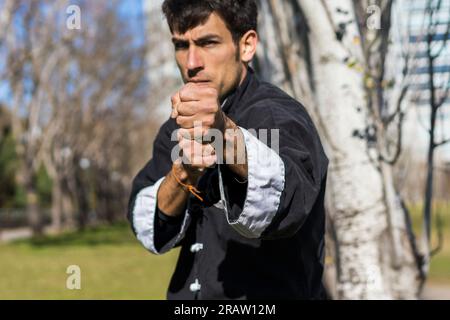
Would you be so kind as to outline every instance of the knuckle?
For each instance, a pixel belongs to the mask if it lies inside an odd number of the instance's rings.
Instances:
[[[209,128],[205,127],[207,128],[203,128],[202,131],[202,138],[204,139],[208,137],[209,136],[209,132],[210,132]]]
[[[182,142],[180,141],[184,140],[184,133],[183,129],[178,129],[177,133],[177,137],[178,141]]]
[[[178,114],[184,114],[184,110],[185,108],[183,103],[178,103],[178,105],[176,107]]]
[[[185,98],[189,91],[189,87],[186,86],[182,88],[179,92],[179,96],[181,100],[185,99]]]
[[[210,116],[209,116],[205,119],[204,123],[205,125],[210,127],[211,126],[214,124],[214,117]]]
[[[217,89],[212,87],[208,87],[204,90],[211,96],[216,96],[217,94]]]
[[[184,155],[185,151],[186,146],[184,140],[185,139],[181,139],[179,143],[178,144],[179,147],[183,152]]]
[[[219,111],[219,107],[217,103],[213,103],[215,104],[212,104],[211,109],[213,113],[217,113]]]

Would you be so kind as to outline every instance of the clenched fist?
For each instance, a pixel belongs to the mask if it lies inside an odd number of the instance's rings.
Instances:
[[[184,161],[193,167],[199,169],[206,168],[212,165],[217,161],[215,151],[211,144],[205,143],[202,138],[206,136],[210,129],[217,129],[224,133],[226,122],[226,117],[220,108],[218,94],[217,90],[209,85],[196,83],[188,83],[178,92],[172,96],[172,112],[171,117],[175,119],[180,128],[178,132],[178,136],[179,146],[183,152]]]
[[[202,127],[202,133],[205,134],[208,129],[213,128],[223,131],[224,130],[225,122],[224,115],[219,105],[218,90],[206,84],[189,82],[178,92],[172,96],[172,113],[171,117],[176,119],[177,124],[188,133],[193,133],[193,128],[196,123],[200,123]]]

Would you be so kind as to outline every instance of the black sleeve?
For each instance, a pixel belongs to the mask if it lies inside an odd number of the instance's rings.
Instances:
[[[163,247],[181,231],[181,228],[184,217],[184,214],[177,217],[173,217],[169,216],[163,212],[157,207],[157,211],[155,215],[155,241],[154,243],[156,250],[160,251]]]
[[[172,165],[171,156],[172,149],[176,145],[176,141],[171,141],[171,135],[173,131],[177,129],[175,122],[171,119],[164,124],[159,131],[154,142],[152,159],[141,169],[133,181],[131,194],[129,199],[127,217],[132,227],[133,232],[136,234],[133,222],[133,210],[135,206],[136,197],[141,190],[147,187],[154,185],[158,180],[167,175],[170,170]],[[184,215],[176,218],[170,217],[159,211],[155,212],[154,231],[154,244],[158,251],[180,231]]]
[[[246,197],[247,192],[248,182],[243,180],[236,175],[227,165],[221,165],[220,168],[222,174],[224,189],[225,196],[228,201],[228,207],[230,210],[230,217],[235,218],[242,212]]]
[[[263,238],[270,239],[289,237],[297,233],[297,232],[311,215],[315,215],[319,212],[318,207],[323,207],[324,203],[323,197],[325,188],[328,164],[328,160],[323,149],[319,136],[311,119],[302,105],[297,105],[298,112],[292,112],[292,117],[281,111],[277,112],[278,108],[273,108],[272,113],[274,121],[280,130],[280,147],[279,154],[285,166],[285,187],[281,196],[280,206],[271,224],[263,234]],[[312,219],[322,219],[318,215]]]
[[[254,129],[258,132],[259,129],[267,129],[268,135],[268,141],[271,141],[270,129],[279,129],[279,155],[284,165],[284,188],[281,194],[278,208],[267,208],[267,212],[277,210],[271,222],[261,234],[261,239],[274,239],[290,237],[296,233],[310,215],[317,201],[323,201],[321,194],[323,193],[326,177],[328,162],[315,127],[305,109],[301,104],[287,100],[274,102],[264,102],[270,104],[256,106],[247,110],[247,114],[241,116],[247,119],[243,127]],[[225,195],[228,201],[229,215],[232,220],[237,220],[243,211],[246,195],[247,185],[237,183],[224,165],[223,175]]]

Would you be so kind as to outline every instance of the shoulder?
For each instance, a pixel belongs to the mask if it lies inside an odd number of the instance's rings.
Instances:
[[[266,82],[260,82],[256,88],[250,96],[247,103],[249,105],[258,105],[261,103],[271,104],[275,104],[280,103],[287,106],[298,106],[302,104],[299,102],[284,91],[278,87],[270,83]]]
[[[326,174],[328,163],[328,159],[324,151],[319,134],[313,122],[304,105],[279,88],[269,83],[262,82],[252,96],[247,102],[243,114],[245,118],[246,129],[278,129],[280,140],[280,151],[282,156],[288,154],[295,156],[297,162],[305,156],[311,163],[311,167],[315,167],[317,176],[321,178]]]
[[[295,128],[302,127],[306,129],[311,130],[315,133],[315,128],[310,116],[305,107],[301,102],[292,97],[281,89],[274,85],[266,82],[261,82],[257,88],[249,97],[245,102],[245,106],[240,115],[241,119],[250,124],[255,124],[259,123],[264,126],[269,125],[279,128],[291,125]]]

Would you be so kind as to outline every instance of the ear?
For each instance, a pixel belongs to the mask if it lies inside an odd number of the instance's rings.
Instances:
[[[256,53],[256,50],[258,42],[258,35],[256,31],[252,30],[249,31],[243,35],[240,41],[240,51],[241,61],[245,63],[249,63],[253,58]]]

